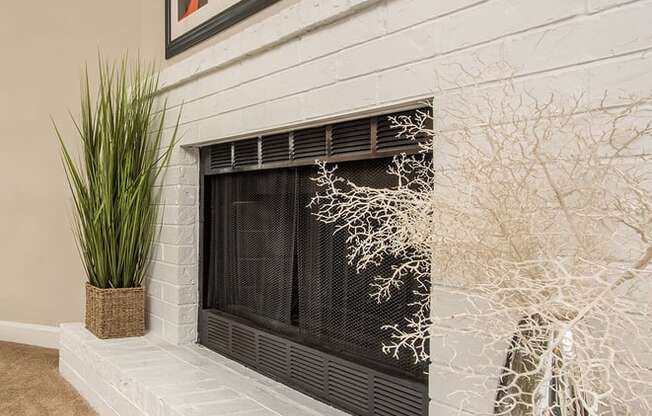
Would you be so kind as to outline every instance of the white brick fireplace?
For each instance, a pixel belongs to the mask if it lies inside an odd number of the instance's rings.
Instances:
[[[170,109],[169,122],[176,118],[180,103],[184,103],[181,118],[181,144],[175,151],[162,187],[161,233],[156,245],[147,291],[149,330],[172,344],[189,344],[197,340],[198,288],[198,246],[199,146],[362,115],[383,112],[433,97],[435,71],[448,71],[454,63],[468,63],[478,57],[487,62],[505,60],[515,67],[517,80],[539,87],[555,86],[570,92],[580,89],[599,96],[605,88],[621,94],[650,92],[652,88],[652,24],[652,0],[609,0],[284,0],[270,7],[263,18],[247,25],[233,27],[224,39],[165,69],[161,77]],[[431,415],[472,414],[490,410],[490,398],[463,404],[443,386],[455,385],[453,375],[435,361],[431,368]]]
[[[198,153],[196,149],[175,148],[161,188],[160,233],[154,251],[147,286],[148,329],[173,344],[184,344],[194,342],[197,337],[198,285],[197,251],[198,231],[198,200],[199,184]]]

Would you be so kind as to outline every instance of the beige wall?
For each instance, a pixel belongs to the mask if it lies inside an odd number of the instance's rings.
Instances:
[[[0,301],[0,321],[55,325],[61,322],[80,321],[83,317],[83,283],[85,279],[71,230],[72,207],[59,155],[59,146],[50,121],[51,115],[63,131],[67,143],[74,146],[80,143],[68,115],[69,110],[77,116],[79,103],[79,81],[84,64],[88,62],[90,70],[94,70],[98,50],[107,57],[114,58],[127,51],[134,57],[139,52],[142,58],[156,60],[163,68],[179,61],[226,38],[296,0],[287,0],[245,21],[169,61],[164,61],[164,2],[160,0],[67,0],[55,2],[12,2],[0,12]]]
[[[98,49],[106,56],[117,56],[127,49],[134,55],[140,48],[142,56],[160,59],[163,54],[163,2],[155,0],[140,1],[126,0],[66,0],[45,2],[7,2],[0,14],[0,269],[0,320],[52,325],[67,321],[81,321],[83,314],[83,273],[71,231],[71,203],[59,157],[59,148],[49,117],[53,117],[63,129],[67,142],[74,146],[79,140],[73,131],[67,112],[78,113],[80,72],[86,61],[93,70]]]

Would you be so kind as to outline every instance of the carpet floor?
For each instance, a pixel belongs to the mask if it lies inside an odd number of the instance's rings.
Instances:
[[[90,416],[96,414],[80,395],[58,373],[58,351],[56,350],[11,343],[0,342],[0,416]]]

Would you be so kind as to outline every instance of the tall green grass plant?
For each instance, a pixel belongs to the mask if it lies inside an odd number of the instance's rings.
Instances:
[[[74,231],[89,283],[97,288],[125,288],[140,287],[145,277],[153,244],[157,231],[158,204],[159,193],[155,191],[156,181],[168,164],[177,136],[179,118],[177,118],[170,143],[162,143],[167,104],[158,112],[155,107],[159,85],[158,74],[154,67],[130,66],[126,58],[114,65],[100,59],[97,92],[93,98],[87,70],[83,76],[80,119],[74,122],[82,144],[79,160],[73,157],[70,149],[65,145],[60,131],[55,124],[55,129],[61,145],[63,162],[74,203]]]

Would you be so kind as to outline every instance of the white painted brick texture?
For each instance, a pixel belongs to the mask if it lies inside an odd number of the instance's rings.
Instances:
[[[642,67],[647,65],[644,59],[651,46],[649,20],[652,5],[649,0],[632,1],[603,7],[592,6],[586,0],[555,0],[550,2],[503,0],[433,2],[401,0],[357,2],[320,7],[314,2],[304,0],[289,8],[302,7],[306,16],[310,5],[316,7],[325,19],[321,26],[312,21],[310,30],[293,27],[283,42],[274,44],[264,37],[240,39],[238,33],[224,43],[250,42],[253,53],[241,45],[242,56],[231,64],[221,43],[210,49],[212,58],[203,52],[167,69],[162,78],[169,84],[170,103],[186,100],[181,121],[197,132],[183,139],[183,144],[196,144],[277,129],[389,106],[428,97],[434,93],[434,73],[451,71],[456,63],[469,63],[470,57],[493,61],[504,59],[514,65],[518,76],[531,76],[533,83],[546,84],[561,71],[572,72],[569,78],[586,79],[586,68],[605,66],[612,74],[615,60],[625,57],[633,59],[632,65]],[[174,83],[198,72],[202,75],[176,88]],[[596,78],[590,82],[592,90],[611,86]],[[269,20],[256,23],[255,33],[265,33]],[[290,18],[295,12],[285,10],[288,26],[295,24]],[[182,196],[169,191],[173,200]],[[184,74],[184,68],[197,68]]]
[[[194,146],[350,116],[354,113],[375,111],[431,97],[435,89],[435,75],[456,76],[456,64],[472,65],[478,58],[486,62],[505,60],[514,66],[516,80],[538,92],[553,89],[571,92],[582,90],[595,100],[608,88],[616,95],[652,93],[652,0],[324,0],[298,0],[277,8],[279,12],[166,69],[162,77],[172,109],[169,120],[173,119],[181,101],[186,102],[182,112],[183,144]],[[197,193],[198,163],[197,152],[181,149],[173,154],[172,165],[160,185],[163,198],[160,236],[150,271],[152,280],[148,292],[151,330],[174,342],[191,342],[196,336],[194,319],[197,281]],[[431,414],[472,414],[484,405],[460,406],[460,401],[438,387],[453,375],[442,375],[443,367],[433,368]],[[485,72],[483,81],[490,83],[497,75]],[[473,357],[469,355],[467,365],[473,366]]]
[[[153,248],[152,259],[148,273],[147,294],[148,328],[151,332],[174,344],[193,343],[197,338],[198,288],[197,284],[198,194],[199,173],[198,168],[198,153],[196,149],[175,148],[171,157],[169,166],[159,180],[160,201],[157,239]],[[195,130],[185,128],[180,134],[188,134]]]
[[[173,346],[153,336],[112,340],[98,340],[79,324],[62,324],[61,331],[59,362],[60,372],[76,389],[80,391],[101,416],[224,416],[236,414],[242,416],[347,416],[341,412],[254,372],[215,353],[196,346]]]

